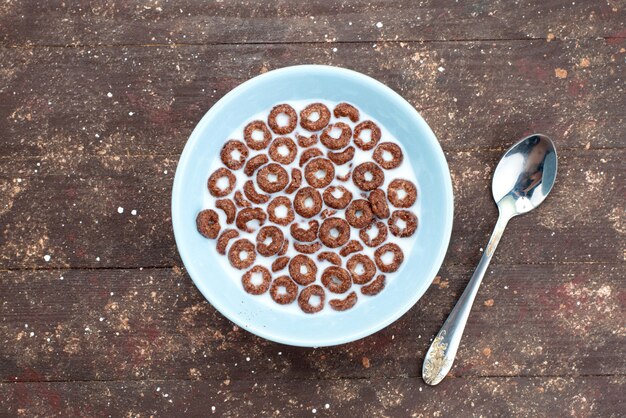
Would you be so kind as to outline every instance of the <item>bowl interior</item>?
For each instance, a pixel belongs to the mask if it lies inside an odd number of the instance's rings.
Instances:
[[[224,96],[200,121],[185,147],[177,168],[172,197],[172,218],[177,246],[186,268],[198,288],[212,305],[237,325],[267,339],[293,345],[317,347],[343,343],[367,336],[386,326],[404,314],[424,294],[441,265],[449,242],[452,224],[453,202],[451,180],[446,161],[435,135],[412,106],[389,88],[371,78],[349,70],[324,66],[295,66],[269,72],[248,81]],[[216,260],[215,242],[202,237],[196,231],[195,216],[203,207],[203,196],[212,160],[217,159],[222,144],[228,135],[247,118],[280,102],[300,99],[320,99],[351,102],[379,121],[402,143],[415,171],[421,200],[420,217],[415,244],[398,274],[389,281],[384,291],[364,303],[359,302],[353,309],[343,312],[324,311],[313,315],[287,313],[279,306],[273,307],[256,300],[241,289],[241,284],[229,279]]]

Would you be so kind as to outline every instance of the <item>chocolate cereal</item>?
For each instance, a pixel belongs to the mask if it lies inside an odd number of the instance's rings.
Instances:
[[[403,179],[395,179],[388,185],[387,194],[389,200],[395,207],[404,208],[411,207],[415,202],[417,198],[417,188],[411,181]],[[400,197],[399,192],[403,191],[404,196]]]
[[[379,221],[377,222],[373,222],[366,227],[360,230],[359,235],[362,242],[369,247],[376,247],[383,243],[387,238],[388,232],[387,227],[383,221]],[[377,234],[372,239],[369,232],[373,228],[377,228]]]
[[[228,169],[223,167],[218,169],[211,174],[208,180],[208,189],[212,196],[217,197],[222,197],[226,196],[231,193],[234,189],[236,184],[236,176]],[[220,187],[218,184],[220,179],[224,178],[227,180],[228,184],[226,187]]]
[[[388,170],[390,169],[397,168],[403,161],[403,154],[401,148],[397,144],[390,142],[381,142],[378,146],[374,151],[372,158],[383,168]],[[387,153],[390,155],[390,159],[385,158]]]
[[[271,163],[264,166],[257,171],[256,177],[257,183],[259,188],[267,193],[275,193],[284,189],[287,185],[289,181],[289,177],[287,171],[280,165],[276,163]]]
[[[309,136],[305,136],[300,134],[296,134],[296,138],[299,146],[303,148],[306,148],[311,146],[317,143],[318,142],[318,138],[317,134],[312,134]]]
[[[294,192],[301,186],[302,180],[302,172],[297,168],[292,168],[291,173],[291,180],[287,187],[284,191],[286,194],[290,194]]]
[[[298,287],[289,276],[280,276],[275,279],[272,283],[270,289],[270,294],[272,299],[277,303],[283,305],[289,304],[293,302],[297,298],[298,294]]]
[[[310,186],[317,188],[323,188],[329,185],[335,177],[335,171],[334,164],[329,160],[325,158],[315,158],[307,163],[304,170],[304,178]]]
[[[322,272],[321,279],[322,284],[331,292],[339,294],[344,293],[349,290],[352,284],[352,280],[348,271],[340,267],[334,266],[329,266]]]
[[[240,234],[238,230],[232,228],[224,230],[218,238],[216,244],[216,249],[219,254],[224,255],[226,254],[226,249],[230,240],[239,237]]]
[[[322,199],[320,193],[316,189],[306,186],[297,191],[294,198],[294,209],[299,215],[305,218],[310,218],[318,214],[322,208]]]
[[[338,150],[346,147],[349,143],[352,135],[352,131],[349,125],[342,122],[336,122],[336,123],[328,125],[320,135],[320,142],[330,150]],[[337,128],[340,132],[338,137],[335,137],[330,134]]]
[[[317,259],[320,261],[327,261],[336,266],[341,266],[342,262],[341,258],[337,253],[329,251],[326,251],[322,252],[317,255]]]
[[[270,131],[265,122],[258,120],[251,122],[244,128],[244,139],[249,148],[253,150],[261,150],[266,148],[269,144],[271,140],[272,136]],[[262,135],[262,139],[259,140],[254,138],[254,132],[258,132]]]
[[[323,152],[318,148],[314,147],[315,148],[310,148],[303,151],[300,157],[299,162],[299,166],[302,167],[310,160],[313,158],[323,156]]]
[[[363,249],[363,247],[361,243],[357,240],[351,240],[340,250],[339,254],[344,257],[348,256],[350,254],[364,250]]]
[[[359,110],[355,107],[348,103],[342,102],[337,105],[334,109],[333,113],[336,118],[346,117],[350,119],[351,121],[355,123],[359,120],[360,116]]]
[[[346,269],[350,272],[352,279],[355,284],[365,284],[369,282],[374,276],[376,272],[376,267],[373,261],[367,256],[363,254],[356,254],[349,258],[346,264]]]
[[[306,313],[315,313],[321,311],[324,307],[325,298],[325,294],[324,289],[320,286],[314,284],[303,289],[298,296],[298,303],[302,311]],[[312,296],[317,296],[320,302],[316,305],[311,304],[310,300]]]
[[[261,226],[265,223],[267,216],[264,211],[260,208],[242,208],[238,213],[236,217],[235,223],[237,227],[241,230],[247,232],[251,232],[255,231],[247,225],[249,222],[254,220],[258,221],[259,225]]]
[[[375,250],[375,261],[376,265],[380,271],[385,273],[389,273],[397,271],[399,267],[402,263],[404,259],[404,255],[402,251],[398,245],[394,243],[388,243],[383,245]],[[383,263],[382,257],[390,251],[393,255],[393,260],[389,263]]]
[[[199,212],[196,219],[196,223],[197,229],[201,235],[203,235],[205,238],[214,239],[218,236],[220,229],[219,219],[219,215],[214,210],[206,209]]]
[[[368,197],[368,201],[370,202],[371,208],[375,216],[381,219],[387,219],[390,215],[390,210],[387,201],[386,195],[382,189],[376,189],[371,191]]]
[[[225,212],[226,218],[226,223],[231,224],[234,222],[237,211],[236,207],[233,201],[229,199],[218,199],[215,203],[216,208],[221,210]]]
[[[372,296],[376,295],[381,292],[384,288],[386,283],[386,275],[380,274],[370,283],[361,287],[361,292],[363,295]]]
[[[329,304],[333,310],[338,311],[344,311],[352,308],[356,303],[358,298],[356,292],[352,291],[348,296],[343,299],[333,299],[329,300]]]
[[[298,224],[293,222],[290,226],[290,233],[293,238],[299,241],[304,242],[312,242],[316,240],[318,235],[319,226],[319,222],[316,220],[312,220],[308,222],[307,228],[303,228]]]
[[[238,240],[234,242],[228,252],[228,257],[230,262],[232,266],[238,269],[245,269],[251,266],[254,262],[256,258],[256,253],[254,244],[250,241],[244,238]],[[242,259],[242,256],[245,252],[245,255]]]
[[[352,177],[354,183],[363,191],[371,191],[381,186],[384,181],[384,174],[381,168],[376,164],[372,162],[366,162],[358,165],[354,170]]]
[[[346,220],[336,217],[332,217],[324,220],[320,226],[319,237],[323,244],[330,248],[337,248],[347,243],[350,238],[350,226]]]
[[[295,159],[297,154],[297,147],[295,143],[291,138],[287,137],[279,137],[274,139],[270,145],[268,153],[271,159],[281,164],[287,165],[292,163]],[[282,153],[283,149],[286,150],[286,153]]]
[[[247,161],[244,168],[244,172],[248,177],[252,177],[252,176],[257,169],[269,162],[267,155],[263,154],[258,154]]]
[[[251,294],[256,295],[260,295],[265,293],[270,288],[271,280],[271,275],[270,271],[266,268],[262,266],[256,265],[246,272],[242,277],[242,284],[245,291]],[[253,284],[252,281],[253,277],[256,273],[261,275],[261,282],[258,284]]]
[[[342,165],[347,163],[353,159],[355,154],[355,147],[349,146],[344,150],[340,152],[335,152],[331,151],[327,152],[327,156],[331,161],[337,165]]]
[[[249,153],[249,149],[243,142],[236,140],[228,140],[224,145],[221,150],[220,157],[222,161],[225,166],[232,170],[237,170],[243,167],[245,163]],[[232,156],[235,151],[239,154],[237,157]]]
[[[290,260],[290,257],[284,256],[279,256],[279,257],[275,259],[273,263],[271,264],[271,268],[272,272],[277,272],[285,268],[288,264]]]
[[[289,241],[286,237],[285,239],[282,247],[280,250],[277,255],[280,256],[284,256],[288,250],[289,245]]]
[[[356,199],[351,202],[345,211],[345,217],[348,223],[352,226],[359,229],[363,228],[367,226],[371,223],[373,219],[373,215],[369,201],[362,199]]]
[[[391,217],[388,221],[389,230],[394,236],[401,237],[407,237],[412,236],[415,232],[417,228],[418,224],[418,218],[414,213],[407,210],[397,210],[392,213]],[[402,220],[405,224],[402,228],[398,224],[398,220]]]
[[[299,253],[308,254],[312,254],[320,250],[322,245],[320,242],[316,242],[309,244],[302,243],[298,242],[294,242],[293,246]]]
[[[249,180],[244,183],[243,190],[245,195],[247,199],[256,204],[261,204],[269,202],[270,195],[262,194],[256,191],[254,184],[252,180]]]
[[[291,133],[295,129],[297,125],[297,115],[295,110],[290,105],[286,104],[280,104],[273,107],[269,114],[268,119],[268,125],[276,134],[283,135]],[[285,125],[279,125],[277,121],[277,117],[282,114],[286,115],[288,119],[288,123]]]
[[[320,103],[314,103],[304,108],[300,113],[300,125],[305,129],[309,131],[318,131],[326,127],[329,121],[331,116],[330,111],[324,104]],[[312,116],[317,113],[317,117],[316,119]]]
[[[245,198],[243,192],[242,194],[241,190],[237,190],[234,195],[234,200],[237,206],[240,207],[244,208],[248,208],[252,207],[252,204]]]
[[[291,259],[289,263],[289,272],[292,279],[299,284],[305,286],[314,282],[316,278],[317,271],[317,267],[314,261],[306,255],[298,254]]]
[[[269,217],[270,221],[279,225],[285,226],[290,224],[294,220],[295,216],[290,199],[285,196],[277,196],[276,198],[272,199],[268,205],[267,210]],[[277,214],[277,208],[281,207],[281,206],[286,208],[286,212],[283,217]]]
[[[373,149],[377,145],[380,140],[381,136],[381,130],[373,121],[367,120],[360,123],[355,127],[353,136],[355,145],[359,148],[366,151]],[[365,141],[361,136],[363,132],[369,130],[370,132],[370,136],[369,141]]]
[[[284,235],[281,229],[275,226],[267,225],[269,226],[263,226],[259,231],[256,238],[256,249],[259,254],[266,257],[270,257],[278,253],[284,244]],[[269,238],[270,242],[266,243]]]
[[[352,193],[348,189],[343,186],[330,186],[325,189],[322,196],[325,204],[331,208],[336,209],[343,209],[348,206],[352,199]],[[336,197],[337,194],[340,197]]]

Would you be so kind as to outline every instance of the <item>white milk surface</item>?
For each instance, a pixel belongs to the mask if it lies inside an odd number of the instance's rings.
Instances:
[[[310,99],[312,100],[292,101],[288,102],[298,113],[309,104],[316,102],[324,103],[331,111],[331,123],[338,121],[348,124],[353,129],[361,121],[370,120],[376,123],[381,130],[381,138],[379,142],[393,142],[400,146],[404,155],[403,163],[396,169],[384,170],[385,178],[382,188],[386,194],[389,183],[395,179],[407,179],[418,187],[418,198],[415,204],[409,209],[420,218],[420,194],[413,168],[404,148],[378,121],[360,110],[359,122],[353,123],[347,118],[334,118],[332,111],[337,103],[324,100]],[[228,278],[236,282],[245,297],[257,298],[277,309],[295,314],[302,313],[296,301],[288,305],[279,305],[271,299],[269,291],[262,295],[257,296],[246,293],[241,284],[241,278],[246,270],[239,270],[232,267],[227,256],[218,255],[221,265],[228,274]],[[415,242],[417,231],[413,236],[404,238],[395,237],[389,232],[385,243],[394,242],[404,251],[405,259],[399,270],[393,273],[384,273],[388,284],[399,274],[407,263],[407,258]],[[344,299],[353,289],[358,295],[357,305],[365,303],[375,303],[376,296],[371,297],[362,295],[359,290],[360,285],[353,285],[351,290],[341,295],[333,294],[326,289],[326,301],[324,309],[316,314],[341,314],[328,307],[328,301],[335,298]],[[244,127],[253,120],[266,120],[271,108],[266,111],[253,115],[232,132],[224,141],[235,139],[245,142],[243,138]],[[221,232],[227,228],[237,228],[234,224],[228,225],[223,211],[215,208],[215,199],[205,187],[203,207],[216,210],[220,218]],[[226,197],[232,200],[235,191],[242,190],[245,181],[253,179],[257,192],[265,194],[256,184],[256,171],[251,179],[244,173],[243,168],[233,172],[237,179],[235,190]],[[351,180],[344,182],[335,179],[329,186],[343,186],[351,192],[354,199],[366,199],[366,192],[361,191]],[[321,282],[321,272],[331,264],[325,261],[319,261],[316,257],[319,252],[325,251],[339,252],[340,248],[331,249],[322,245],[321,251],[310,255],[318,267],[316,283],[324,287]],[[353,168],[364,162],[373,161],[372,155],[374,150],[364,151],[355,146],[356,150],[352,163]],[[294,238],[290,235],[289,226],[274,225],[268,219],[265,224],[279,226],[290,243],[288,252],[284,255],[291,257],[299,254],[293,246]],[[303,172],[302,187],[309,185],[304,178],[304,169],[298,165],[303,148],[298,147],[298,155],[292,164],[283,166],[290,175],[292,168],[299,168]],[[253,265],[263,265],[271,271],[271,264],[278,256],[264,257],[257,253],[256,259]],[[296,133],[309,137],[312,133],[303,129],[298,124],[294,132],[288,135],[280,135],[272,134],[274,138],[280,136],[290,136],[297,144]],[[240,231],[240,237],[230,241],[228,248],[238,239],[245,238],[256,244],[256,230],[252,234]],[[322,219],[318,216],[309,219],[303,218],[296,213],[294,221],[306,228],[310,219],[317,219],[321,225]],[[341,166],[335,166],[336,177],[347,173],[349,162]],[[374,261],[375,248],[371,248],[362,243],[364,248],[361,253],[368,255]],[[223,166],[219,154],[212,163],[210,173]],[[249,150],[248,160],[258,154],[267,154],[268,148],[260,151]],[[360,241],[358,228],[351,228],[351,238]],[[272,274],[272,278],[288,274],[288,266],[278,272]],[[326,154],[328,150],[319,142],[315,145]],[[337,210],[335,217],[344,218],[344,210]],[[271,195],[270,201],[277,196],[286,194],[280,192]],[[267,203],[253,206],[267,209]],[[286,196],[293,202],[295,192]],[[252,227],[258,225],[255,220],[247,224]],[[341,260],[343,269],[349,256]],[[389,203],[391,212],[396,209]],[[278,117],[278,123],[284,122]],[[321,194],[324,189],[317,189]],[[375,277],[381,272],[377,271]],[[388,223],[386,218],[383,222]]]

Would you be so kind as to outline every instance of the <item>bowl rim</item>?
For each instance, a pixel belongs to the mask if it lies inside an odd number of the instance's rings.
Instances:
[[[449,246],[453,224],[454,198],[450,170],[440,142],[430,127],[415,108],[398,93],[378,80],[359,72],[341,67],[313,64],[282,67],[267,72],[249,79],[232,89],[216,102],[203,116],[193,130],[186,142],[178,162],[172,188],[171,209],[172,225],[177,249],[189,276],[203,296],[215,309],[228,319],[240,327],[262,338],[282,344],[305,347],[319,347],[332,346],[352,342],[369,336],[388,326],[405,314],[419,301],[431,284],[442,265]],[[361,82],[370,85],[379,92],[390,96],[397,105],[404,108],[416,121],[425,132],[430,134],[425,136],[435,154],[436,164],[441,167],[444,174],[444,197],[447,204],[444,209],[445,217],[440,249],[431,267],[431,280],[421,291],[417,291],[384,320],[353,333],[345,333],[314,344],[310,341],[281,335],[275,335],[268,329],[248,323],[220,303],[219,298],[213,298],[211,293],[201,281],[194,278],[187,266],[192,265],[186,253],[180,250],[181,246],[179,242],[182,236],[183,225],[177,210],[178,197],[182,188],[182,171],[192,157],[196,142],[200,141],[207,124],[231,101],[237,98],[240,92],[268,79],[281,77],[287,74],[311,74],[311,72],[328,75],[339,74],[357,79]]]

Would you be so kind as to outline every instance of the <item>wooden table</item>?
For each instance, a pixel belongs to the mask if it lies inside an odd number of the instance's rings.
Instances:
[[[236,416],[618,416],[626,411],[626,187],[625,1],[435,1],[303,2],[187,1],[22,1],[2,2],[0,14],[0,415],[169,416],[186,414]],[[300,349],[268,342],[234,326],[206,302],[190,280],[177,253],[170,222],[170,192],[178,158],[194,125],[219,98],[243,81],[272,69],[306,62],[349,67],[386,83],[418,109],[438,136],[450,165],[455,195],[455,224],[445,264],[426,295],[399,321],[372,336],[347,345],[321,349]],[[554,192],[536,212],[511,222],[481,288],[451,375],[436,388],[426,387],[420,376],[424,353],[467,282],[497,217],[490,195],[491,174],[502,152],[516,140],[533,131],[553,136],[559,151],[559,174]]]

